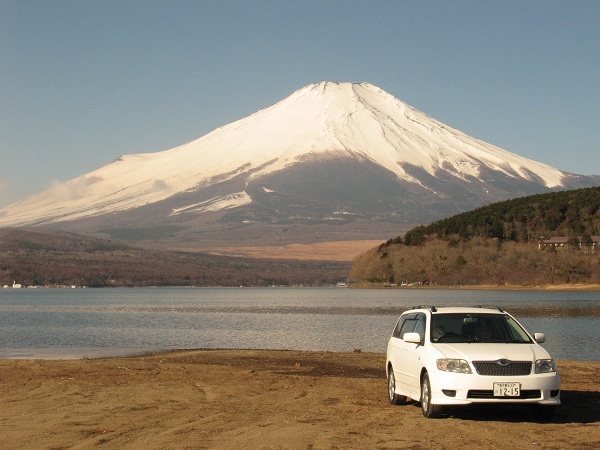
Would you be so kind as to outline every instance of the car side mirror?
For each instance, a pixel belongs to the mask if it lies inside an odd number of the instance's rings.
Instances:
[[[534,333],[534,338],[537,343],[544,343],[546,340],[545,334],[543,333]]]
[[[420,344],[421,342],[421,338],[419,334],[415,332],[408,332],[410,333],[405,333],[403,336],[403,340],[406,342]]]

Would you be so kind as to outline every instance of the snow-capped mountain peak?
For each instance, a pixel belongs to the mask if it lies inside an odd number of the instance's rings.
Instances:
[[[141,207],[188,193],[196,192],[242,177],[246,185],[303,163],[336,160],[351,160],[375,165],[394,175],[397,180],[409,183],[434,193],[440,189],[439,181],[463,184],[478,181],[487,186],[490,172],[544,189],[562,187],[570,175],[547,165],[527,159],[471,137],[428,116],[377,87],[367,83],[320,82],[300,89],[281,101],[249,116],[219,128],[196,140],[172,149],[156,153],[126,155],[103,167],[65,183],[57,183],[49,189],[0,210],[0,225],[25,225],[77,220]],[[173,207],[168,215],[241,207],[252,203],[252,194],[239,187],[230,192]],[[272,189],[268,186],[263,186],[264,192]]]

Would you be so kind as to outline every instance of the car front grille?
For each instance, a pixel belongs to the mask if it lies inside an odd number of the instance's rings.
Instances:
[[[467,398],[472,399],[501,399],[509,401],[516,399],[536,399],[541,398],[541,390],[521,390],[519,397],[494,397],[493,390],[469,390],[467,394]]]
[[[504,360],[492,361],[474,361],[473,364],[478,374],[485,376],[515,376],[530,375],[532,368],[532,362],[528,361],[511,361],[502,359]]]

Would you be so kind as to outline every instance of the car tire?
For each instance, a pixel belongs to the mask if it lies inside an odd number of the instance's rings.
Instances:
[[[429,374],[425,373],[422,378],[421,383],[421,393],[420,400],[422,413],[424,417],[431,418],[437,418],[441,417],[442,411],[442,405],[435,405],[431,404],[431,387],[428,375]]]
[[[405,404],[407,400],[406,396],[399,395],[395,393],[395,380],[394,371],[391,365],[388,370],[388,399],[390,404],[394,405],[398,405]]]

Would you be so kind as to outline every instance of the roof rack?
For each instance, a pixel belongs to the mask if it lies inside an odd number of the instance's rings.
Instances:
[[[435,306],[431,305],[417,305],[419,306],[415,306],[408,308],[411,309],[428,309],[433,312],[437,312],[437,308]]]
[[[500,312],[505,312],[504,310],[499,307],[491,305],[476,305],[473,307],[478,308],[492,309],[496,309]]]

